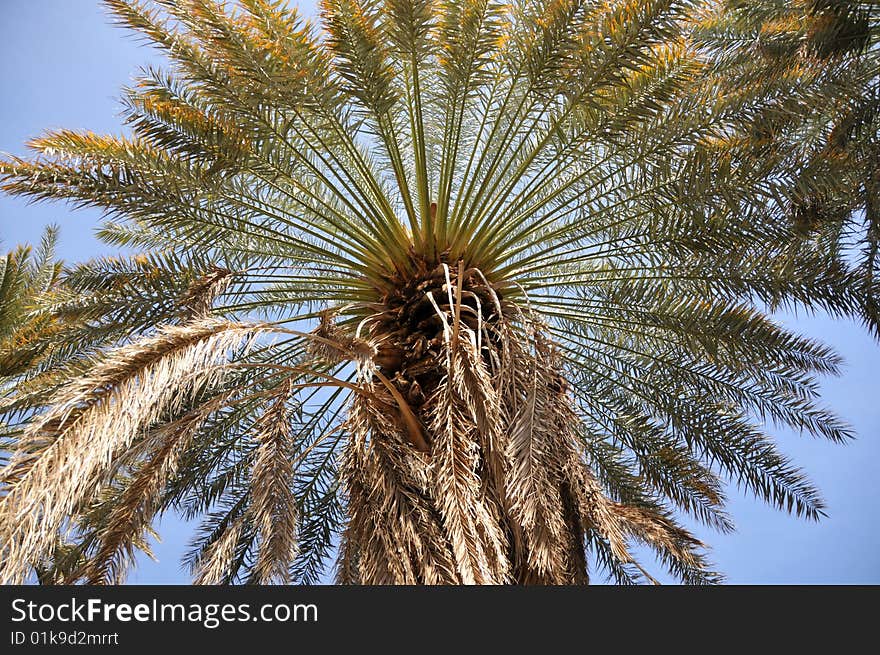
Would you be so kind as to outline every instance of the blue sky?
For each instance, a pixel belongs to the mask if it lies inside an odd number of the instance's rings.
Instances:
[[[829,507],[829,517],[817,524],[787,516],[732,490],[730,510],[739,528],[734,535],[700,532],[713,547],[712,559],[732,583],[880,583],[880,501],[875,489],[880,459],[880,346],[858,325],[821,316],[787,316],[779,318],[798,331],[833,345],[846,361],[842,377],[822,380],[825,402],[854,427],[859,438],[844,447],[775,429],[781,448],[808,472],[821,489]],[[51,128],[70,128],[119,133],[120,88],[129,83],[139,66],[161,63],[155,52],[140,44],[131,34],[113,26],[97,0],[0,0],[0,152],[25,155],[25,141]],[[72,211],[62,204],[28,204],[23,200],[0,196],[0,238],[4,250],[23,241],[36,241],[46,224],[56,222],[61,228],[60,255],[68,260],[80,260],[111,251],[92,237],[99,213],[91,210]],[[190,528],[173,517],[166,517],[161,527],[162,543],[155,546],[158,563],[147,561],[128,579],[133,583],[187,583],[187,577],[180,569],[178,558],[190,536]],[[306,14],[314,14],[314,2],[300,2]]]

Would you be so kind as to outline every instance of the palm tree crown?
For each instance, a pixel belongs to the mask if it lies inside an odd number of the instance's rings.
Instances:
[[[786,257],[795,229],[767,208],[767,169],[739,139],[755,111],[774,100],[770,93],[733,93],[704,35],[724,9],[716,2],[645,0],[606,3],[583,0],[322,0],[320,30],[281,1],[243,0],[228,8],[208,0],[107,0],[116,18],[167,54],[168,71],[146,69],[124,96],[129,138],[60,130],[32,141],[37,157],[0,161],[0,182],[6,192],[101,207],[108,213],[100,232],[106,243],[142,249],[142,255],[95,260],[69,269],[50,309],[66,326],[64,354],[26,373],[5,412],[37,408],[22,424],[0,504],[0,580],[20,580],[48,560],[57,581],[119,582],[162,511],[204,519],[187,558],[197,582],[312,582],[335,555],[338,580],[355,583],[583,583],[592,561],[620,583],[652,578],[632,555],[632,543],[644,543],[684,582],[716,582],[700,542],[680,523],[682,514],[726,532],[734,527],[724,510],[726,478],[788,512],[817,519],[824,508],[816,490],[774,446],[767,422],[842,442],[849,429],[817,404],[816,375],[836,372],[838,361],[831,349],[785,330],[764,313],[765,304],[799,303],[843,313],[853,306],[840,275],[819,256]]]

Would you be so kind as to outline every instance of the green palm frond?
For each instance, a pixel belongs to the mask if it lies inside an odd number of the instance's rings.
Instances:
[[[0,262],[0,384],[4,385],[32,366],[45,354],[39,342],[41,336],[54,332],[52,323],[41,310],[41,301],[57,284],[62,265],[55,257],[57,231],[56,227],[48,227],[45,232],[39,245],[35,250],[28,246],[21,246],[7,254]]]
[[[792,3],[758,2],[728,2],[706,18],[696,33],[718,58],[728,96],[743,106],[744,123],[734,136],[737,150],[763,164],[765,204],[796,232],[782,258],[793,263],[802,258],[827,260],[823,268],[850,276],[848,286],[857,297],[858,313],[874,335],[878,335],[877,239],[877,198],[878,110],[880,106],[880,65],[878,45],[880,15],[876,2],[805,0]]]

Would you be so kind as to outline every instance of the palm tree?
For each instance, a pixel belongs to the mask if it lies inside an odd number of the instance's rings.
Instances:
[[[36,363],[44,353],[38,345],[37,336],[51,331],[47,315],[40,311],[41,305],[40,300],[56,286],[61,270],[61,263],[57,261],[54,254],[57,240],[57,228],[50,227],[45,230],[39,247],[35,250],[30,246],[20,246],[9,252],[0,261],[0,389],[7,387],[12,380]]]
[[[647,544],[671,573],[689,584],[717,581],[702,545],[682,523],[686,517],[728,532],[724,480],[729,480],[780,508],[814,520],[824,511],[818,491],[776,447],[763,425],[773,423],[837,441],[847,439],[848,427],[818,405],[815,375],[835,372],[839,361],[829,348],[784,329],[765,314],[766,303],[797,303],[845,313],[853,304],[838,276],[806,257],[793,267],[776,265],[795,233],[758,202],[765,178],[759,162],[738,157],[733,138],[752,99],[726,93],[710,49],[695,41],[695,24],[715,3],[645,0],[628,2],[447,0],[323,0],[319,29],[281,1],[245,0],[227,9],[208,0],[160,1],[108,0],[115,17],[166,53],[169,70],[146,69],[124,96],[130,138],[61,130],[32,141],[33,160],[10,157],[0,164],[0,183],[8,193],[104,208],[104,242],[143,250],[138,256],[96,260],[72,269],[53,312],[75,318],[68,339],[73,363],[32,388],[34,415],[23,428],[0,501],[0,580],[19,581],[64,538],[72,545],[55,564],[56,580],[120,582],[158,515],[172,510],[203,521],[186,559],[197,582],[312,582],[333,558],[342,583],[586,583],[591,561],[619,583],[654,579],[633,557],[633,543]]]

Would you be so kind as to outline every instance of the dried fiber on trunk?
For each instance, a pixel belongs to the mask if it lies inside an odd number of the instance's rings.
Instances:
[[[576,430],[578,421],[553,344],[541,333],[541,325],[521,309],[510,308],[487,322],[478,309],[475,321],[463,322],[460,301],[452,295],[451,274],[447,273],[449,293],[442,304],[431,296],[442,340],[429,370],[441,371],[417,409],[431,439],[428,456],[407,448],[399,415],[391,398],[379,384],[373,384],[373,396],[359,396],[353,402],[348,424],[354,436],[347,448],[343,470],[349,506],[349,520],[343,539],[339,579],[349,583],[439,583],[500,584],[508,582],[555,584],[585,583],[588,579],[585,545],[586,532],[595,531],[623,563],[632,561],[626,542],[630,537],[652,545],[687,565],[698,563],[693,550],[701,545],[660,515],[609,500],[586,464]]]

